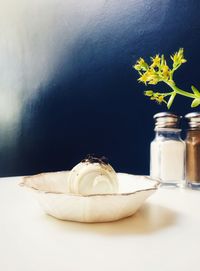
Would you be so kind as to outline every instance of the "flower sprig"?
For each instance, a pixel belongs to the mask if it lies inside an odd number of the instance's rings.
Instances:
[[[177,94],[193,99],[192,104],[191,102],[191,107],[196,107],[200,105],[200,91],[195,87],[191,85],[192,92],[185,91],[177,87],[175,82],[173,78],[174,72],[183,64],[187,61],[184,57],[184,49],[180,48],[178,52],[176,52],[172,55],[170,57],[172,61],[172,68],[169,67],[165,58],[164,55],[160,55],[158,54],[154,57],[150,57],[151,63],[149,64],[142,58],[139,59],[133,67],[138,71],[140,77],[139,77],[138,81],[147,85],[155,85],[159,83],[159,82],[163,82],[167,84],[171,88],[171,92],[155,92],[152,90],[148,90],[143,93],[147,96],[152,100],[154,100],[160,104],[165,103],[169,110]]]

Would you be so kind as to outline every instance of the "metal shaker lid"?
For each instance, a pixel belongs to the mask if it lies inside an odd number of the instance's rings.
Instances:
[[[187,114],[186,113],[185,118],[189,120],[188,121],[189,127],[194,129],[196,128],[200,129],[200,112],[192,112]]]
[[[179,125],[180,119],[181,117],[177,115],[170,112],[161,112],[156,114],[152,117],[155,119],[155,129],[166,128],[179,129]]]

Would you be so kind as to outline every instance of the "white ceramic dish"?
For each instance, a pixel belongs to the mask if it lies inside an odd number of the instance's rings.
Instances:
[[[77,195],[68,193],[67,188],[67,182],[69,171],[61,171],[63,172],[45,173],[23,178],[22,185],[32,190],[36,195],[41,206],[47,214],[62,220],[68,220],[82,222],[103,222],[119,220],[119,219],[133,215],[141,206],[147,198],[155,192],[159,185],[159,182],[151,179],[145,176],[139,176],[122,173],[118,173],[119,185],[119,192],[116,194]]]

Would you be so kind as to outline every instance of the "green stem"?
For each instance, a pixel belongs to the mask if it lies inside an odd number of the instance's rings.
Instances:
[[[161,96],[162,96],[166,97],[171,95],[175,92],[173,91],[171,92],[166,93],[154,92],[157,94]]]
[[[175,98],[177,93],[174,91],[173,91],[171,96],[168,101],[167,104],[168,109],[170,109],[171,106]]]
[[[165,93],[164,94],[160,93],[159,94],[164,96],[165,97],[172,95],[174,91],[173,92]]]
[[[175,91],[173,92],[177,92],[176,93],[181,95],[184,96],[188,97],[193,99],[196,98],[196,95],[189,92],[183,90],[179,88],[175,85],[173,85],[167,82],[164,83],[166,83]]]

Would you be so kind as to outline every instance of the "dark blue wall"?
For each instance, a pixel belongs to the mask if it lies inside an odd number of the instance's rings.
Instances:
[[[22,108],[21,117],[16,129],[10,129],[10,133],[16,133],[15,138],[7,142],[2,137],[0,149],[0,176],[31,174],[44,171],[52,171],[69,169],[82,159],[88,153],[107,156],[114,168],[118,171],[139,174],[148,174],[149,166],[149,144],[153,137],[153,122],[152,117],[154,113],[167,109],[151,101],[142,94],[146,86],[137,83],[137,74],[131,67],[140,56],[147,57],[160,53],[171,54],[180,47],[184,47],[186,57],[188,61],[177,73],[175,78],[178,85],[184,89],[189,89],[192,83],[200,88],[200,72],[199,68],[200,58],[200,1],[194,0],[128,0],[118,1],[113,0],[109,1],[102,1],[102,5],[98,8],[93,16],[84,9],[84,18],[88,16],[88,23],[83,25],[78,17],[68,21],[68,27],[79,34],[70,37],[72,45],[68,53],[67,39],[56,69],[51,74],[51,78],[37,87],[37,96],[27,99]],[[191,111],[189,99],[177,97],[171,110],[181,115]],[[81,13],[81,7],[68,5],[67,13]],[[62,22],[58,23],[60,19],[55,10],[54,20],[58,25],[58,30],[65,36],[65,31],[61,32]],[[58,39],[51,53],[60,49]],[[26,54],[26,46],[20,54]],[[46,44],[47,51],[50,45]],[[27,65],[22,68],[27,70]],[[46,9],[48,14],[48,3]],[[23,104],[23,94],[21,100]],[[161,85],[160,89],[165,86]]]

